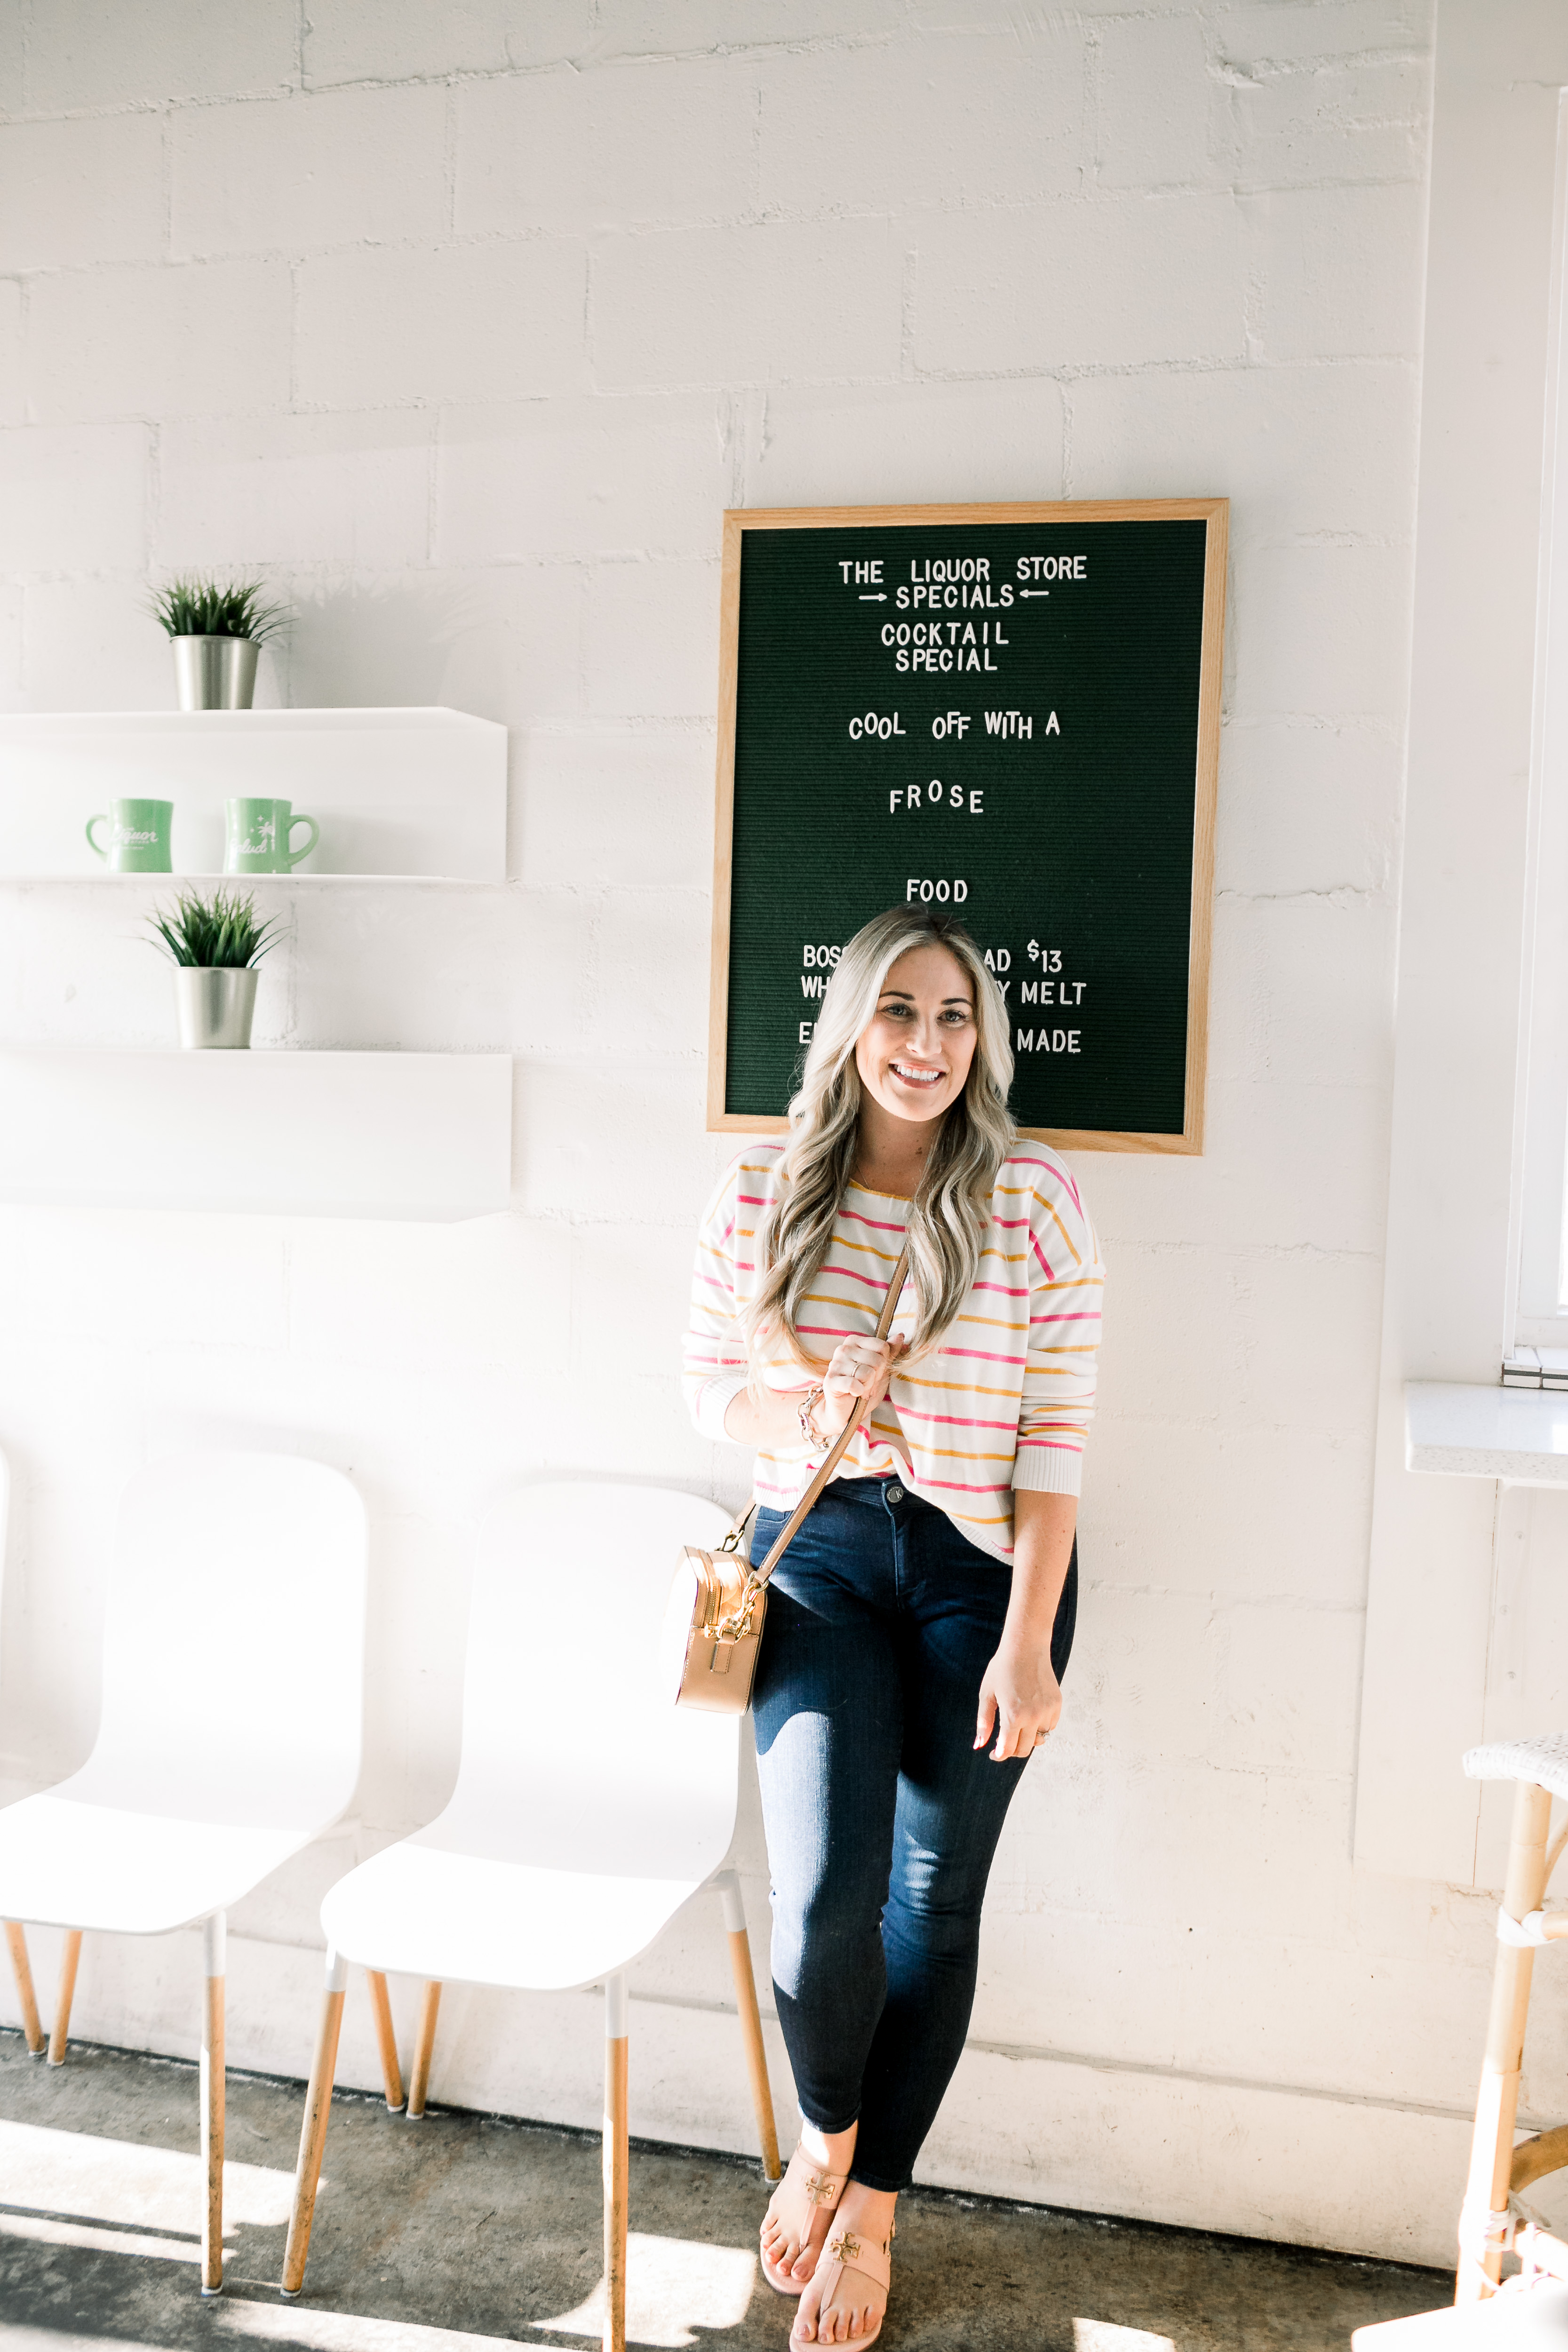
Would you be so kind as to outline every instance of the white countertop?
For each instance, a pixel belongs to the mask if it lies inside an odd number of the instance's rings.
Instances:
[[[1568,1392],[1439,1382],[1405,1383],[1406,1467],[1416,1472],[1487,1477],[1521,1486],[1568,1486]]]

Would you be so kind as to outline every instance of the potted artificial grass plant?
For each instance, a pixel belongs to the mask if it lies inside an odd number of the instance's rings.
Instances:
[[[273,924],[258,920],[253,898],[220,889],[208,898],[194,892],[180,895],[172,912],[155,911],[152,919],[158,940],[174,961],[181,1046],[188,1049],[249,1047],[259,959],[273,943]]]
[[[264,604],[262,582],[226,583],[204,577],[179,577],[154,592],[151,610],[170,638],[174,649],[178,705],[182,710],[251,708],[259,646],[282,629],[289,617],[286,606]]]

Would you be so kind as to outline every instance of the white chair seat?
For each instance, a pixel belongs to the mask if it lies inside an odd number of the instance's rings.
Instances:
[[[740,1719],[678,1709],[654,1670],[670,1572],[683,1542],[717,1544],[730,1522],[716,1504],[670,1489],[562,1480],[516,1490],[487,1519],[477,1568],[466,1672],[462,1760],[458,1787],[441,1816],[339,1881],[322,1903],[322,1927],[336,1953],[371,1969],[516,1989],[568,1990],[593,1984],[631,1964],[724,1862],[734,1828]],[[595,1556],[596,1591],[578,1599],[585,1548]]]
[[[1480,1780],[1528,1781],[1545,1788],[1557,1796],[1568,1798],[1568,1731],[1528,1739],[1492,1743],[1471,1749],[1463,1757],[1464,1769],[1468,1777]]]
[[[377,1970],[517,1990],[573,1990],[592,1984],[625,1966],[650,1945],[703,1880],[647,1878],[552,1869],[441,1850],[405,1841],[362,1865],[333,1887],[322,1903],[321,1922],[330,1942],[342,1957]]]
[[[1568,2347],[1568,2288],[1552,2281],[1526,2291],[1507,2290],[1488,2300],[1437,2310],[1357,2329],[1352,2336],[1352,2352],[1489,2352],[1494,2346],[1500,2352],[1549,2352],[1549,2347]]]
[[[110,1808],[102,1802],[79,1802],[53,1790],[0,1811],[0,1883],[7,1913],[26,1921],[83,1930],[153,1935],[184,1927],[232,1906],[308,1843],[312,1833]]]

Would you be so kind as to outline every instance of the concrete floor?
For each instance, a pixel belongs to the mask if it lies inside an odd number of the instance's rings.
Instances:
[[[17,2034],[0,2032],[0,2352],[72,2352],[76,2347],[230,2347],[258,2341],[303,2352],[467,2352],[496,2339],[568,2347],[597,2341],[601,2215],[598,2142],[580,2134],[437,2110],[416,2126],[358,2094],[335,2101],[304,2298],[287,2305],[277,2295],[302,2086],[239,2074],[229,2077],[226,2291],[204,2305],[195,2268],[199,2208],[195,2068],[76,2043],[62,2071],[28,2058]],[[902,2352],[1344,2352],[1355,2326],[1445,2304],[1452,2289],[1447,2273],[918,2190],[902,2200],[892,2310],[881,2340]],[[766,2193],[758,2167],[731,2158],[642,2146],[633,2153],[630,2337],[638,2345],[784,2352],[793,2311],[757,2275],[752,2254]]]

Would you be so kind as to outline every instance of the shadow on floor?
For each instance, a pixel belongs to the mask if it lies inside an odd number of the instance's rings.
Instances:
[[[599,2142],[587,2135],[444,2110],[413,2125],[363,2095],[339,2095],[333,2111],[304,2298],[287,2305],[277,2295],[303,2085],[231,2074],[228,2091],[226,2294],[204,2305],[196,2290],[199,2209],[195,2068],[185,2063],[75,2043],[62,2071],[28,2058],[17,2034],[0,2032],[0,2352],[68,2352],[92,2345],[237,2352],[258,2343],[300,2352],[470,2352],[497,2339],[570,2348],[598,2342],[601,2209]],[[1442,2305],[1452,2292],[1448,2273],[919,2189],[902,2200],[892,2309],[881,2340],[893,2352],[1345,2352],[1355,2326]],[[754,2162],[633,2143],[629,2336],[638,2346],[784,2352],[794,2310],[760,2278],[752,2252],[767,2190]]]

